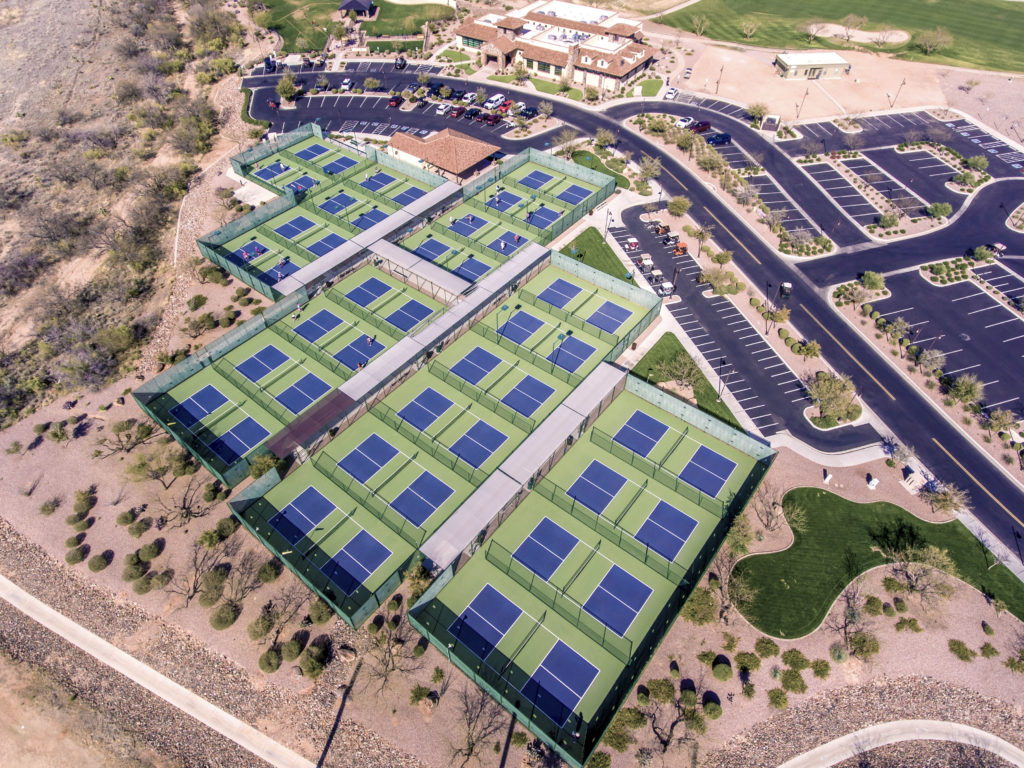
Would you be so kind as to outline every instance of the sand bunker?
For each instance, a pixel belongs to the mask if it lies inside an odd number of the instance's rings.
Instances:
[[[850,30],[839,24],[824,24],[819,36],[839,38],[846,41],[848,35],[851,42],[876,43],[883,31],[877,30]],[[910,34],[903,30],[891,29],[884,31],[886,44],[899,44],[910,40]]]

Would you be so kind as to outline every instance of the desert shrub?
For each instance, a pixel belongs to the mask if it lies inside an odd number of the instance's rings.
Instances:
[[[140,560],[136,553],[129,553],[125,558],[125,566],[122,573],[122,577],[124,581],[133,581],[144,576],[148,569],[148,565]]]
[[[214,629],[221,630],[227,629],[234,624],[241,612],[241,607],[232,601],[226,600],[217,607],[210,616],[210,624]]]
[[[410,705],[416,705],[430,696],[430,688],[419,684],[413,686],[410,692],[410,700],[409,698]]]
[[[40,508],[40,515],[48,516],[54,513],[59,505],[59,500],[55,498],[44,501]]]
[[[786,709],[788,706],[788,697],[785,690],[781,688],[776,688],[768,691],[769,704],[776,709]]]
[[[967,644],[960,640],[951,638],[948,642],[948,648],[956,657],[965,662],[971,662],[977,656],[977,652],[970,648]]]
[[[80,516],[86,515],[96,504],[96,498],[91,489],[75,491],[75,499],[73,507],[74,512]]]
[[[611,764],[611,757],[610,753],[601,751],[593,754],[587,764],[587,768],[610,768]]]
[[[513,747],[520,748],[525,747],[529,739],[527,735],[524,731],[516,730],[512,735],[510,741]]]
[[[318,645],[310,645],[305,650],[300,660],[300,667],[307,678],[314,680],[320,676],[324,670],[327,660],[327,653],[326,649]]]
[[[898,620],[895,625],[896,631],[911,631],[916,633],[924,631],[923,629],[919,624],[917,618],[905,617]]]
[[[266,584],[271,583],[279,577],[282,571],[282,564],[275,558],[263,564],[258,571],[258,578],[260,582]]]
[[[704,716],[711,720],[717,720],[722,714],[722,708],[720,703],[715,701],[709,701],[703,705]]]
[[[704,625],[716,620],[718,615],[718,607],[714,595],[708,590],[698,586],[689,595],[680,612],[681,618],[696,625]]]
[[[755,643],[755,651],[762,659],[775,656],[779,654],[779,647],[774,641],[766,637],[760,637]]]
[[[281,664],[282,659],[282,655],[276,648],[268,648],[259,658],[258,664],[261,670],[267,674],[271,674],[277,671]]]
[[[144,562],[150,562],[162,553],[164,546],[164,540],[159,538],[141,547],[138,551],[139,559]]]
[[[848,657],[848,652],[844,645],[840,643],[835,643],[830,648],[830,655],[833,661],[837,663],[844,663]]]
[[[141,595],[149,593],[153,589],[152,578],[148,575],[144,575],[144,576],[134,581],[132,588],[135,593]]]
[[[107,557],[103,554],[97,554],[90,558],[88,562],[88,567],[91,572],[99,572],[105,569],[109,564]]]
[[[864,605],[864,610],[868,615],[877,616],[882,613],[882,601],[877,596],[869,595],[865,598]]]
[[[802,693],[806,692],[807,688],[806,684],[802,677],[802,674],[797,669],[786,669],[781,672],[780,681],[783,689],[790,692],[798,693]]]
[[[697,654],[696,658],[703,664],[708,666],[712,665],[718,655],[714,651],[706,650]]]
[[[893,606],[896,611],[900,613],[904,613],[909,609],[905,601],[900,597],[897,596],[893,598]]]
[[[89,529],[95,523],[95,518],[91,517],[88,517],[79,521],[72,526],[73,530],[79,532],[83,532]]]
[[[892,604],[888,602],[882,604],[882,609],[885,616],[890,617],[895,617],[896,611]]]
[[[71,565],[76,565],[84,561],[88,553],[88,545],[82,545],[70,550],[65,554],[65,561]]]
[[[216,531],[222,540],[225,540],[235,533],[241,524],[234,517],[227,517],[218,521],[216,525]]]
[[[67,538],[65,541],[65,546],[68,548],[73,548],[79,546],[85,538],[84,534],[79,533]]]
[[[199,597],[200,604],[204,607],[211,607],[219,601],[223,593],[224,584],[227,578],[228,572],[225,568],[218,567],[204,574],[201,579],[201,591]]]
[[[990,636],[995,635],[995,629],[991,625],[984,621],[982,621],[982,628],[985,635]]]
[[[850,636],[849,641],[850,653],[860,659],[865,660],[878,653],[880,646],[877,637],[870,633],[863,631],[859,631]]]
[[[800,671],[809,667],[811,663],[804,654],[798,649],[793,648],[786,651],[782,654],[782,659],[783,663],[795,670]]]
[[[130,509],[119,513],[116,519],[116,524],[120,526],[127,526],[134,522],[136,518],[136,513],[135,509]]]
[[[905,583],[895,578],[887,576],[883,580],[883,586],[886,591],[892,594],[907,592],[908,589]]]
[[[422,643],[417,643],[413,649],[413,656],[417,658],[421,657],[425,654],[426,650],[426,646]]]
[[[992,658],[999,655],[999,651],[990,643],[986,642],[980,649],[980,653],[985,659]]]
[[[259,614],[247,627],[247,633],[250,639],[254,641],[258,641],[265,637],[273,629],[275,622],[273,612],[265,607]]]
[[[322,599],[317,599],[310,605],[309,612],[310,619],[316,624],[325,624],[335,615],[333,611]]]
[[[815,677],[822,679],[826,679],[830,673],[831,667],[828,661],[824,659],[816,659],[811,664],[811,668]]]
[[[150,583],[153,589],[164,589],[171,581],[173,572],[169,571],[165,571],[157,574],[151,574],[149,578]]]
[[[303,648],[302,644],[297,639],[293,638],[285,643],[281,646],[281,655],[285,661],[291,662],[298,658],[302,652]]]
[[[146,517],[137,520],[126,528],[130,535],[135,538],[139,538],[149,530],[153,523],[152,518]]]
[[[724,681],[728,680],[732,677],[733,673],[732,667],[726,662],[718,662],[712,668],[712,673],[715,678],[720,681]]]
[[[748,652],[741,652],[736,654],[735,659],[735,663],[739,669],[749,672],[757,671],[760,667],[761,663],[761,659],[757,654]]]

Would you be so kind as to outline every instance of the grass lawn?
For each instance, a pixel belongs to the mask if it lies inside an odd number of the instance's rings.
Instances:
[[[642,95],[649,98],[657,96],[663,84],[662,79],[649,79],[640,83]]]
[[[652,383],[659,383],[666,380],[658,375],[657,368],[663,360],[677,356],[690,357],[677,337],[671,333],[665,333],[633,368],[632,373]],[[693,386],[697,408],[742,431],[741,426],[724,401],[717,401],[717,391],[702,373]]]
[[[491,75],[486,77],[489,80],[495,81],[503,83],[510,83],[514,80],[514,76],[510,75]]]
[[[446,5],[432,4],[408,5],[399,5],[390,3],[385,0],[374,0],[379,9],[376,20],[362,23],[361,28],[368,36],[395,35],[413,35],[421,32],[423,24],[429,21],[454,18],[454,10]]]
[[[531,78],[531,82],[537,90],[543,93],[555,95],[563,93],[561,84],[538,78]],[[582,100],[583,94],[581,90],[577,88],[571,88],[564,93],[572,100]]]
[[[842,589],[858,574],[885,562],[878,550],[877,538],[882,525],[902,522],[914,528],[923,543],[934,545],[947,551],[964,581],[996,599],[1002,600],[1016,617],[1024,619],[1024,586],[1002,563],[990,568],[993,558],[959,520],[943,524],[924,523],[901,508],[887,502],[860,504],[848,501],[822,489],[798,487],[787,494],[785,501],[803,506],[807,514],[806,532],[796,532],[794,545],[782,552],[750,556],[735,567],[758,590],[754,601],[743,610],[744,616],[760,631],[780,637],[792,638],[807,634],[818,626]]]
[[[276,31],[282,36],[282,52],[306,52],[323,50],[328,36],[323,27],[332,27],[331,16],[337,9],[338,1],[326,2],[319,0],[265,0],[269,20],[267,27]]]
[[[627,190],[630,185],[628,178],[611,170],[595,155],[589,151],[581,150],[573,152],[572,158],[573,162],[611,176],[615,178],[617,186]]]
[[[368,47],[374,51],[399,51],[422,50],[423,44],[423,38],[417,40],[397,41],[368,41]]]
[[[912,34],[942,26],[953,35],[953,45],[927,57],[911,42],[884,48],[903,58],[946,64],[1012,71],[1024,71],[1024,56],[1020,42],[1020,30],[1024,29],[1024,4],[999,0],[904,0],[898,3],[882,0],[774,0],[769,6],[759,0],[702,0],[697,4],[656,19],[660,23],[692,31],[692,17],[705,16],[710,20],[705,34],[710,38],[778,48],[800,49],[842,47],[841,41],[830,38],[819,38],[812,43],[799,31],[802,25],[811,19],[837,23],[848,14],[863,15],[869,19],[866,29],[900,29]],[[748,41],[739,27],[746,19],[757,20],[761,25]]]
[[[453,63],[457,63],[466,62],[470,60],[469,56],[460,50],[448,48],[439,55],[446,58]]]
[[[634,280],[626,277],[627,271],[613,251],[604,240],[600,231],[594,227],[589,227],[581,233],[566,247],[562,249],[564,253],[579,259],[585,264],[631,284],[635,284]],[[576,254],[572,253],[572,248],[576,248]]]

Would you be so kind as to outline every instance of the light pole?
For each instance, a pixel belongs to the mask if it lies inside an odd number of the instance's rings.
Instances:
[[[906,84],[906,79],[904,78],[899,86],[895,95],[891,98],[890,103],[890,108],[894,107],[895,103],[899,96],[902,89]]]
[[[606,218],[604,230],[604,240],[607,241],[609,227],[614,225],[613,216],[612,212],[610,209],[606,211]]]
[[[766,289],[765,293],[766,301],[765,328],[765,335],[767,336],[769,332],[769,324],[772,313],[770,294],[771,283],[766,281]]]
[[[807,88],[803,97],[799,105],[797,105],[796,114],[797,119],[799,119],[803,106],[809,93],[809,88]]]
[[[715,91],[716,95],[719,93],[719,89],[721,81],[724,71],[724,63],[721,67],[719,76],[716,82],[716,87]]]
[[[723,388],[722,369],[726,362],[726,358],[722,357],[719,362],[718,371],[718,394],[716,402],[721,402],[722,392]]]

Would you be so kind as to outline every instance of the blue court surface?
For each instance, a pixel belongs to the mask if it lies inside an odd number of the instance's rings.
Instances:
[[[617,565],[613,565],[583,607],[588,612],[621,637],[625,634],[651,594],[653,589]]]
[[[605,301],[603,305],[598,309],[585,321],[609,333],[614,334],[623,323],[632,315],[631,311],[610,301]]]
[[[451,371],[471,384],[476,385],[500,363],[502,359],[479,347],[475,347],[458,362],[450,367]]]
[[[324,201],[318,207],[322,210],[333,215],[337,214],[351,205],[357,202],[355,198],[343,192],[341,192]]]
[[[574,372],[589,359],[589,358],[597,349],[573,336],[567,336],[558,347],[553,350],[547,357],[549,361],[569,372]]]
[[[319,144],[313,144],[299,151],[294,153],[298,158],[308,161],[312,161],[317,157],[327,152],[327,148]]]
[[[433,261],[448,252],[451,248],[438,240],[428,237],[420,245],[415,248],[414,253],[419,256],[429,261]]]
[[[209,444],[209,448],[228,465],[232,464],[262,442],[271,433],[250,417],[246,417],[228,432]]]
[[[274,232],[291,241],[314,226],[314,222],[303,216],[297,216],[291,220],[275,228]]]
[[[420,431],[424,431],[430,426],[453,405],[452,401],[432,388],[427,387],[397,413],[399,417]]]
[[[478,468],[489,459],[492,454],[507,440],[507,436],[484,421],[480,420],[451,446],[450,451],[471,466]]]
[[[537,296],[539,298],[556,307],[562,308],[580,293],[582,289],[574,284],[563,279],[559,278],[552,283]]]
[[[637,409],[614,436],[614,440],[639,455],[646,457],[664,435],[668,429],[667,425]]]
[[[306,536],[330,514],[336,507],[334,503],[329,500],[314,488],[308,487],[273,517],[270,521],[270,525],[274,528],[293,546]]]
[[[476,231],[490,223],[478,215],[468,214],[467,215],[451,223],[449,229],[466,237],[472,237]]]
[[[575,206],[581,203],[592,194],[589,190],[573,183],[571,186],[557,195],[557,198]]]
[[[544,322],[525,311],[519,310],[504,323],[496,329],[498,335],[508,338],[520,346],[538,330],[544,326]]]
[[[390,506],[415,526],[419,527],[425,521],[454,493],[453,489],[428,471],[425,471],[391,502]]]
[[[470,256],[457,267],[451,270],[456,275],[470,282],[474,282],[488,272],[491,268],[491,266]]]
[[[291,169],[289,167],[279,162],[275,162],[275,163],[255,171],[254,175],[264,181],[269,181]]]
[[[550,209],[543,205],[535,210],[527,213],[525,217],[526,223],[539,228],[545,229],[549,227],[562,215],[561,212]]]
[[[696,521],[678,509],[663,501],[660,501],[634,537],[670,562],[674,561],[679,552],[697,525]]]
[[[300,266],[289,259],[291,258],[287,256],[283,259],[260,274],[259,277],[262,281],[271,285],[300,270]]]
[[[356,161],[346,156],[342,156],[323,166],[323,170],[328,174],[335,174],[340,173],[356,165]]]
[[[486,206],[493,208],[499,211],[504,212],[522,201],[522,197],[505,190],[492,195],[486,203]]]
[[[389,292],[391,288],[386,282],[372,276],[345,294],[347,298],[360,306],[365,308]]]
[[[247,263],[253,259],[268,252],[268,248],[257,240],[253,240],[243,246],[231,254],[240,263]]]
[[[322,572],[347,595],[351,596],[391,555],[391,551],[365,530],[361,530],[326,564],[320,568]]]
[[[306,191],[319,184],[317,180],[307,174],[300,177],[300,178],[286,184],[285,187],[297,192]]]
[[[524,186],[535,190],[539,189],[552,180],[553,176],[539,170],[534,170],[529,174],[518,181],[518,183]]]
[[[353,225],[362,230],[365,230],[385,220],[390,214],[378,208],[373,207],[351,222]]]
[[[735,462],[730,460],[706,446],[701,445],[679,475],[682,480],[708,496],[716,497],[736,466]]]
[[[566,492],[568,496],[578,501],[591,510],[600,515],[619,492],[626,483],[627,479],[597,460],[593,460],[580,476]]]
[[[528,537],[516,550],[513,557],[534,573],[546,581],[554,574],[578,543],[577,538],[545,516],[538,524]]]
[[[410,203],[423,196],[426,192],[414,186],[410,186],[403,190],[392,198],[394,202],[404,207]]]
[[[331,233],[320,240],[308,246],[307,250],[319,257],[325,255],[342,244],[347,241],[342,237],[335,233]]]
[[[328,310],[324,309],[319,311],[312,317],[304,321],[293,329],[295,333],[307,341],[314,342],[344,323],[342,320]]]
[[[275,399],[283,405],[294,414],[300,413],[329,391],[332,388],[313,373],[308,373],[298,381],[276,396]]]
[[[179,423],[186,428],[190,428],[194,425],[229,401],[214,385],[207,385],[184,401],[170,409],[170,415]]]
[[[432,310],[425,305],[411,298],[404,304],[385,318],[385,320],[395,327],[404,332],[408,332],[422,321],[432,314]]]
[[[358,337],[347,346],[333,355],[335,359],[350,369],[354,371],[365,365],[387,347],[369,335]]]
[[[530,242],[528,239],[507,229],[504,233],[495,238],[492,242],[488,244],[488,248],[500,254],[511,255],[516,251]]]
[[[552,387],[531,376],[527,375],[511,390],[500,401],[524,416],[531,417],[555,391]]]
[[[559,639],[533,675],[522,688],[523,695],[552,720],[557,727],[564,727],[600,670]]]
[[[492,586],[487,583],[465,610],[449,627],[449,632],[483,661],[500,642],[522,614],[522,610]]]
[[[396,178],[379,170],[377,173],[361,182],[359,185],[370,191],[376,192],[394,182]]]
[[[398,454],[398,450],[376,434],[371,434],[337,464],[359,482],[364,484],[375,474]]]
[[[272,345],[268,345],[251,356],[246,360],[236,366],[236,370],[252,382],[256,382],[264,377],[289,360],[289,356]]]

